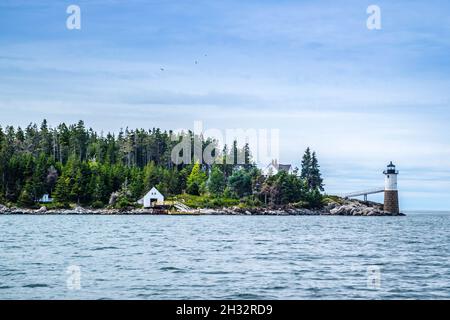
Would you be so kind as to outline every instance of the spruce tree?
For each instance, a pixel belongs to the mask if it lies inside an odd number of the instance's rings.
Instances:
[[[199,162],[197,162],[192,169],[192,170],[187,180],[187,193],[194,195],[200,195],[201,192],[206,182],[207,178],[206,174],[201,170],[201,167]]]
[[[305,181],[309,181],[309,179],[311,171],[311,160],[312,162],[310,148],[308,147],[305,152],[302,159],[301,166],[301,178],[305,180]]]
[[[313,151],[311,163],[310,182],[310,189],[315,190],[317,189],[321,191],[324,191],[323,184],[323,180],[321,176],[320,169],[315,151],[314,153]]]
[[[221,196],[225,188],[225,177],[223,173],[219,168],[218,166],[213,166],[210,177],[209,178],[207,186],[208,186],[208,190],[212,195],[217,196]]]
[[[23,187],[18,200],[18,204],[23,207],[30,207],[34,205],[35,203],[35,199],[33,195],[33,191],[32,184],[31,182],[27,182],[24,187]]]
[[[71,189],[70,184],[70,178],[64,175],[63,175],[58,178],[55,189],[54,196],[55,200],[61,204],[65,205],[69,203],[70,201],[70,193]]]
[[[311,153],[309,146],[304,153],[301,165],[301,178],[305,181],[307,185],[309,190],[313,190],[317,189],[323,192],[323,180],[321,176],[320,169],[315,151]]]
[[[248,173],[244,170],[236,170],[229,179],[228,184],[230,191],[236,195],[240,198],[251,195],[252,193],[252,182],[250,174]]]

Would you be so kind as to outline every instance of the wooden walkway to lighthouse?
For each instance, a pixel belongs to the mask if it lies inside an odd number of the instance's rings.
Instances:
[[[360,196],[364,196],[364,201],[367,201],[367,198],[369,194],[373,194],[382,193],[386,190],[383,188],[378,188],[374,189],[371,189],[359,191],[343,194],[342,193],[341,197],[346,198],[350,198]]]

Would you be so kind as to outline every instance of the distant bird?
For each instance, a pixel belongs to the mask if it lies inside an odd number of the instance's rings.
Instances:
[[[198,61],[195,61],[195,64],[198,64]]]
[[[164,71],[164,68],[160,68],[160,71]]]

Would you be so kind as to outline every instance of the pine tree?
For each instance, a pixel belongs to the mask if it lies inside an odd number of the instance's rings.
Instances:
[[[35,199],[33,195],[33,193],[32,184],[29,182],[27,182],[23,188],[21,192],[18,200],[18,204],[23,207],[30,207],[34,205],[35,203]]]
[[[323,180],[321,176],[320,169],[316,155],[315,151],[311,154],[310,148],[308,147],[305,152],[302,160],[301,169],[301,177],[307,184],[309,190],[313,190],[317,189],[323,192]]]
[[[145,183],[144,183],[146,191],[147,190],[149,190],[160,182],[161,176],[160,178],[160,173],[157,167],[153,161],[152,161],[148,163],[144,169],[144,179]]]
[[[70,201],[70,194],[71,190],[70,183],[70,178],[64,175],[63,175],[59,177],[55,188],[54,197],[56,201],[62,204],[68,204]]]
[[[224,191],[226,185],[225,182],[225,177],[223,173],[219,168],[218,166],[213,166],[208,182],[208,190],[212,195],[217,196],[221,196]]]
[[[312,208],[320,208],[322,205],[322,196],[319,190],[317,188],[307,193],[306,202],[307,202],[309,207]]]
[[[39,139],[38,144],[39,142],[39,148],[38,150],[39,152],[49,156],[52,152],[52,134],[50,133],[46,119],[44,119],[40,126]]]
[[[312,162],[310,148],[308,147],[305,152],[302,159],[301,166],[301,178],[305,180],[309,180],[310,175],[311,171],[311,160]]]
[[[185,184],[182,179],[180,174],[179,171],[174,168],[172,169],[166,170],[167,174],[165,178],[167,184],[168,192],[169,195],[174,195],[181,194],[184,188],[185,188]]]
[[[195,195],[199,195],[202,191],[202,189],[204,189],[207,178],[206,174],[202,171],[199,162],[197,162],[192,169],[192,170],[187,180],[187,187],[186,192],[189,194]]]
[[[99,206],[104,203],[105,197],[105,187],[104,182],[101,176],[97,175],[98,176],[93,176],[93,177],[90,188],[92,191],[91,195],[92,197],[93,202],[96,202],[98,207]]]
[[[310,189],[315,190],[317,189],[321,191],[324,191],[323,184],[323,180],[321,176],[320,169],[315,151],[312,155],[311,166],[310,179],[310,183],[309,185]]]
[[[247,142],[244,146],[242,151],[244,155],[244,168],[248,170],[252,167],[252,158],[251,151],[250,147],[248,143]]]
[[[245,196],[248,196],[252,194],[252,181],[250,175],[244,170],[236,170],[230,178],[229,177],[228,185],[230,189],[237,197],[241,198]]]
[[[117,201],[115,205],[118,208],[122,209],[128,207],[132,205],[132,198],[131,200],[132,195],[129,186],[127,178],[123,184],[122,184],[121,188],[118,193]]]
[[[33,197],[37,199],[41,198],[46,192],[46,181],[48,169],[47,159],[45,154],[41,153],[36,161],[32,175],[31,184],[31,189]]]
[[[131,195],[133,199],[137,200],[143,195],[144,191],[144,178],[142,170],[138,168],[133,168],[131,171],[131,176],[130,189]]]

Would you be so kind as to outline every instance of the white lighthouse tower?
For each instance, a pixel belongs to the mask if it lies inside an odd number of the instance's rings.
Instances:
[[[397,177],[399,173],[396,169],[395,165],[391,161],[387,168],[383,173],[385,176],[385,181],[384,204],[384,210],[391,213],[398,214],[399,212],[399,203],[398,196],[397,181]]]

